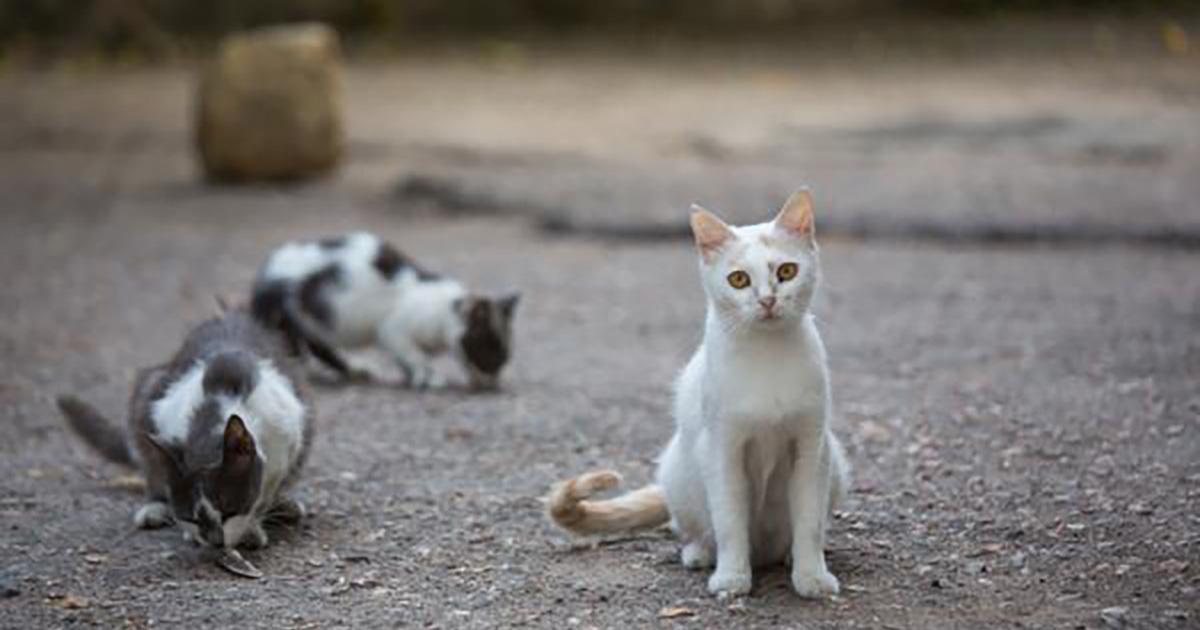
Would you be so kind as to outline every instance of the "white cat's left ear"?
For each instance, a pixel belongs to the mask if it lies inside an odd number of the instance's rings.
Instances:
[[[814,215],[811,195],[808,189],[800,189],[789,197],[774,220],[774,225],[792,235],[804,237],[812,241],[814,237]]]
[[[706,262],[711,262],[716,255],[734,236],[732,231],[727,224],[714,214],[694,203],[691,208],[690,224],[696,244]]]

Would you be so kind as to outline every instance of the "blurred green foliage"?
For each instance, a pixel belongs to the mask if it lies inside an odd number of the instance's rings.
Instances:
[[[253,26],[297,20],[323,20],[351,38],[465,33],[490,35],[521,30],[559,33],[583,30],[654,28],[719,28],[723,31],[769,26],[782,28],[818,17],[868,18],[896,14],[983,18],[1016,13],[1056,14],[1197,12],[1199,0],[0,0],[0,48],[28,48],[51,54],[75,51],[116,52],[133,48],[152,55],[193,43],[205,43],[224,33]]]

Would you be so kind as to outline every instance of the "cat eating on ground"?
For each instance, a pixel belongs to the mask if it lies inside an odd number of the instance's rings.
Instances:
[[[191,541],[235,554],[235,547],[262,548],[269,542],[262,522],[269,517],[294,522],[303,517],[303,506],[286,493],[306,459],[313,432],[312,408],[306,401],[296,376],[298,366],[282,334],[259,325],[246,311],[232,311],[194,327],[170,362],[139,371],[130,401],[127,432],[120,430],[89,404],[73,396],[61,396],[57,402],[70,428],[109,461],[139,468],[146,479],[147,501],[133,517],[138,528],[157,528],[177,523]]]
[[[840,584],[825,565],[824,544],[831,509],[848,484],[848,467],[841,445],[830,429],[831,406],[826,354],[810,309],[820,274],[811,197],[804,189],[791,197],[772,222],[742,227],[729,226],[713,214],[694,205],[690,221],[698,252],[707,308],[704,339],[676,382],[674,409],[676,432],[658,460],[656,483],[608,500],[590,499],[593,494],[617,487],[621,478],[613,471],[592,472],[557,485],[548,500],[549,515],[557,525],[576,535],[614,534],[669,523],[682,542],[681,562],[689,568],[715,568],[708,581],[708,591],[722,597],[745,595],[752,588],[752,568],[790,562],[792,588],[803,598],[836,595]]]
[[[471,386],[481,389],[496,388],[501,370],[511,356],[513,315],[520,297],[515,292],[495,298],[468,291],[461,282],[429,272],[374,234],[360,232],[332,238],[288,243],[272,253],[260,271],[253,290],[252,310],[262,322],[285,331],[297,347],[306,348],[321,362],[345,378],[368,378],[369,374],[351,365],[339,350],[378,345],[388,351],[405,374],[409,385],[420,388],[445,386],[446,378],[435,369],[435,357],[450,353],[462,367]]]

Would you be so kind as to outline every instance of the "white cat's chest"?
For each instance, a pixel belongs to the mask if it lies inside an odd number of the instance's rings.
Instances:
[[[707,361],[710,373],[706,375],[706,408],[714,418],[725,424],[740,426],[750,430],[756,427],[794,426],[822,422],[827,402],[827,383],[823,351],[805,338],[785,338],[774,342],[766,342],[738,347],[721,346]]]

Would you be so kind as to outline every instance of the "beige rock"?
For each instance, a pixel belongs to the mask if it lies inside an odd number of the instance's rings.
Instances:
[[[196,102],[195,141],[203,169],[210,179],[226,181],[288,180],[312,177],[329,172],[339,162],[344,144],[338,42],[336,33],[325,25],[313,23],[269,27],[232,35],[221,43],[216,58],[201,78]]]

